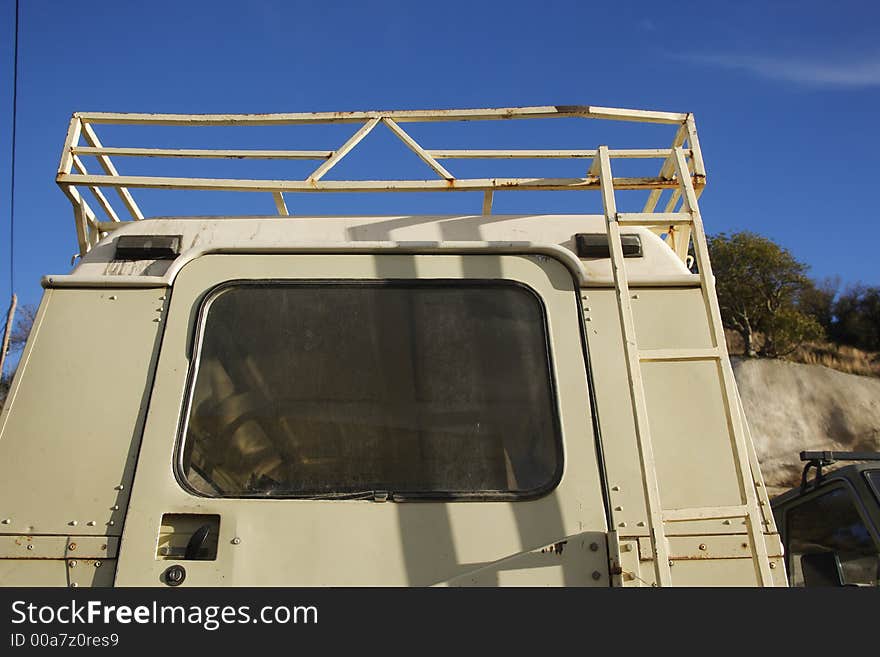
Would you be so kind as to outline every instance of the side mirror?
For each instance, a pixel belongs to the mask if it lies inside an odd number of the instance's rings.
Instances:
[[[805,587],[836,587],[845,585],[839,558],[836,552],[818,552],[802,555],[800,561]]]

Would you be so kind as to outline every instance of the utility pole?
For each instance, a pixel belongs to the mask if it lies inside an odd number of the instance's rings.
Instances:
[[[0,378],[2,378],[4,363],[8,351],[10,338],[12,330],[14,316],[17,304],[17,296],[13,292],[10,306],[7,317],[2,343],[2,348],[0,348]]]

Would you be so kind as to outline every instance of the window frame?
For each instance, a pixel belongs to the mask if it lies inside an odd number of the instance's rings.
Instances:
[[[880,505],[880,469],[873,468],[864,470],[862,472],[864,480],[873,494],[879,507]]]
[[[561,484],[566,464],[558,385],[551,342],[551,329],[546,304],[541,294],[531,286],[521,281],[504,278],[433,278],[429,279],[407,278],[239,278],[223,281],[205,290],[193,303],[199,307],[190,326],[190,336],[187,342],[187,355],[189,362],[175,443],[172,470],[178,485],[189,494],[202,499],[221,500],[343,501],[373,499],[369,497],[341,495],[337,497],[314,493],[292,494],[223,494],[209,495],[196,489],[187,479],[183,461],[185,444],[200,361],[207,317],[213,300],[230,287],[326,287],[336,285],[377,288],[476,287],[511,287],[523,289],[537,301],[540,314],[545,358],[547,368],[553,431],[552,439],[557,466],[546,484],[529,491],[474,491],[389,493],[387,500],[397,502],[419,501],[428,502],[506,502],[535,500],[549,495]],[[207,483],[218,490],[213,483],[206,479]]]

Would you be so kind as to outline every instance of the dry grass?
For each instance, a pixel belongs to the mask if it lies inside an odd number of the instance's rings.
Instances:
[[[863,351],[856,348],[827,343],[808,343],[800,347],[785,359],[795,362],[820,365],[847,373],[868,376],[880,376],[880,353]]]
[[[880,377],[880,353],[874,352],[866,352],[852,347],[840,345],[828,342],[811,342],[801,346],[792,353],[786,356],[784,360],[799,363],[821,365],[832,369],[851,374]],[[738,334],[732,331],[726,330],[727,346],[731,355],[743,355],[744,351],[742,340]]]

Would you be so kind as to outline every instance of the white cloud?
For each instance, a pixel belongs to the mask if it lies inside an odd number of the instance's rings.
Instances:
[[[703,63],[733,69],[744,70],[768,79],[781,80],[814,86],[847,88],[880,86],[880,53],[874,53],[847,61],[839,59],[820,61],[813,59],[788,56],[772,56],[727,54],[705,55],[696,58]],[[688,61],[693,61],[693,57],[689,57]]]

